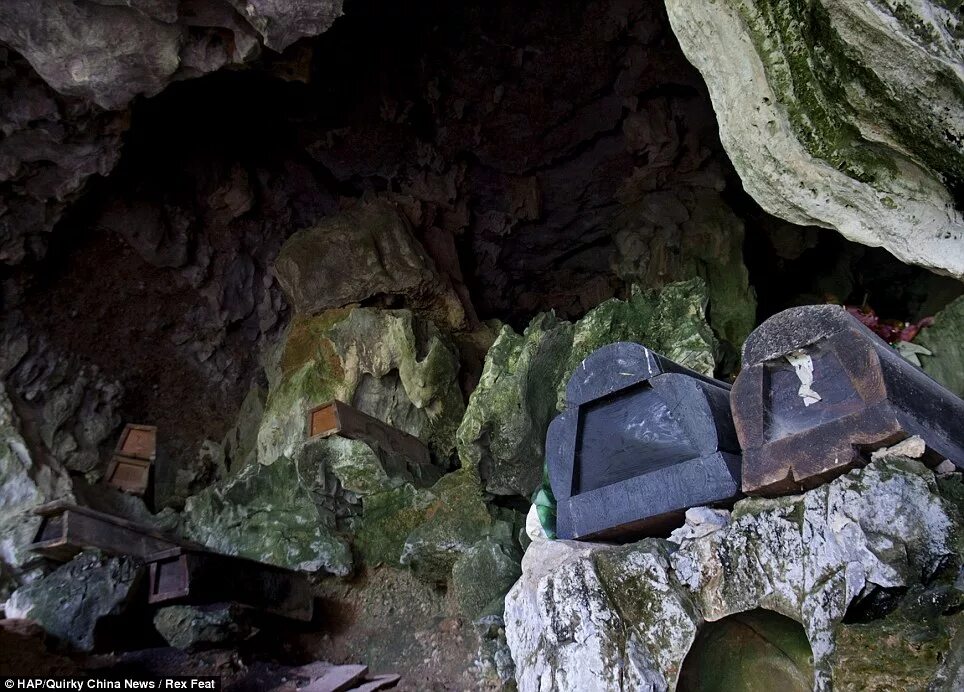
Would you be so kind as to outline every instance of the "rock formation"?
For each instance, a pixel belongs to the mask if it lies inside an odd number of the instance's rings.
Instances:
[[[41,519],[31,514],[34,507],[56,499],[71,499],[71,483],[65,472],[51,464],[42,464],[32,457],[25,440],[20,431],[20,424],[11,401],[4,388],[0,386],[0,502],[0,595],[6,595],[30,575],[32,556],[25,547],[33,541]]]
[[[478,469],[489,493],[530,497],[542,476],[545,435],[550,420],[562,409],[565,384],[581,361],[595,349],[614,341],[640,341],[689,368],[708,375],[713,375],[715,340],[705,320],[705,284],[699,280],[669,285],[663,291],[646,294],[637,291],[628,301],[610,300],[588,312],[584,318],[573,324],[546,314],[536,316],[521,336],[505,326],[487,354],[481,380],[471,397],[458,432],[459,454],[463,466]]]
[[[942,481],[917,461],[886,454],[868,466],[804,494],[777,499],[747,499],[736,504],[726,525],[672,542],[654,538],[623,546],[535,539],[523,559],[523,576],[506,597],[506,634],[516,664],[519,689],[673,689],[694,639],[706,623],[754,609],[772,610],[802,624],[813,653],[814,689],[864,689],[878,685],[909,688],[963,678],[960,662],[952,656],[964,625],[959,608],[962,593],[953,585],[960,576],[962,523],[959,476]],[[891,594],[890,606],[873,607],[883,594]]]
[[[801,497],[740,503],[733,513],[694,507],[674,538],[619,547],[542,541],[524,515],[542,476],[544,438],[573,368],[595,348],[617,340],[639,341],[699,373],[731,379],[740,368],[739,347],[759,321],[793,304],[827,302],[868,305],[906,323],[937,315],[920,337],[923,368],[957,388],[962,283],[903,261],[961,277],[961,49],[954,3],[809,2],[636,3],[613,0],[401,4],[377,0],[7,0],[0,8],[0,593],[7,613],[40,621],[52,645],[77,650],[110,648],[102,635],[118,622],[130,648],[166,640],[188,661],[199,646],[235,647],[243,659],[267,646],[334,658],[357,651],[432,688],[519,684],[523,687],[672,688],[691,643],[749,625],[729,615],[762,607],[802,623],[820,686],[906,685],[958,676],[953,656],[936,666],[960,620],[948,575],[959,562],[959,517],[949,502],[957,486],[906,460],[883,461]],[[65,564],[24,552],[38,524],[32,507],[61,497],[237,555],[308,573],[329,619],[278,635],[227,606],[147,608],[134,563],[86,551]],[[307,410],[336,399],[422,442],[431,460],[417,467],[376,444],[340,436],[308,437]],[[122,423],[158,426],[153,496],[143,501],[99,485]],[[916,618],[913,652],[894,644]]]
[[[172,81],[209,73],[227,65],[242,63],[259,55],[261,43],[279,52],[301,37],[323,33],[341,13],[341,0],[301,0],[293,3],[218,1],[209,3],[177,0],[152,0],[119,3],[108,0],[89,0],[66,4],[51,0],[36,2],[18,1],[6,3],[0,12],[0,39],[23,55],[46,82],[62,94],[84,97],[107,109],[120,109],[141,93],[152,97]]]
[[[704,76],[719,120],[721,139],[748,192],[768,211],[795,223],[833,228],[849,238],[867,245],[884,247],[904,261],[934,268],[964,279],[964,220],[954,198],[964,174],[964,102],[961,88],[964,71],[959,14],[942,2],[880,3],[852,0],[841,2],[764,2],[726,1],[696,5],[678,0],[666,2],[672,26],[688,58]]]

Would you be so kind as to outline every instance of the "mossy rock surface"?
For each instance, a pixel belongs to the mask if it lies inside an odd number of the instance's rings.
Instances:
[[[337,516],[342,505],[337,480],[327,466],[328,458],[333,455],[333,443],[323,439],[302,448],[296,458],[283,457],[271,465],[251,464],[243,468],[236,476],[210,487],[188,499],[182,517],[182,531],[189,537],[215,550],[289,568],[311,572],[322,570],[339,575],[349,574],[353,564],[348,538],[338,527]],[[360,453],[370,452],[367,446],[355,442],[364,448]]]
[[[520,560],[522,555],[516,548],[506,545],[488,536],[474,545],[459,557],[452,568],[452,589],[463,615],[473,620],[488,614],[501,616],[504,609],[504,596],[521,574]]]
[[[283,456],[292,456],[305,442],[307,409],[336,399],[349,403],[363,411],[420,439],[441,459],[446,459],[455,448],[455,432],[465,409],[458,383],[459,359],[454,343],[431,323],[405,310],[381,310],[370,308],[357,308],[346,310],[333,310],[311,318],[296,318],[289,327],[279,359],[279,377],[270,389],[258,434],[258,461],[269,465]]]
[[[123,614],[137,598],[145,598],[146,568],[130,559],[104,556],[98,551],[84,551],[46,575],[19,588],[10,598],[6,607],[6,617],[29,619],[35,621],[50,635],[69,649],[89,652],[95,648],[98,623],[104,618]]]
[[[627,301],[612,299],[596,307],[575,323],[559,320],[551,314],[538,314],[521,335],[504,326],[486,357],[481,381],[471,396],[458,432],[458,453],[464,467],[478,470],[488,493],[529,497],[541,479],[546,431],[552,418],[563,408],[565,384],[580,362],[597,348],[616,341],[637,341],[697,372],[713,375],[715,339],[706,321],[706,285],[700,278],[668,285],[659,291],[644,292],[635,290]]]
[[[935,316],[933,325],[922,330],[915,342],[930,350],[932,355],[920,355],[923,370],[958,396],[964,397],[964,295],[949,304]]]
[[[667,14],[684,53],[704,78],[719,121],[720,139],[746,190],[768,212],[798,225],[833,228],[854,242],[883,247],[903,261],[964,277],[964,218],[954,201],[964,175],[964,61],[960,41],[962,22],[959,8],[934,0],[876,2],[868,0],[719,0],[702,3],[666,0]]]

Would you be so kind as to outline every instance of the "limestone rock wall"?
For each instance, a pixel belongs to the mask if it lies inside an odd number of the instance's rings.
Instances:
[[[242,63],[258,55],[262,44],[280,51],[300,37],[323,33],[341,13],[341,0],[304,0],[282,3],[259,0],[248,2],[221,0],[206,3],[181,0],[165,0],[125,3],[103,0],[63,3],[56,0],[23,1],[17,0],[0,7],[0,39],[25,56],[44,80],[60,93],[84,97],[107,109],[121,108],[139,94],[155,95],[170,82],[210,72],[227,65]]]
[[[32,542],[41,520],[31,513],[35,506],[57,499],[71,499],[71,483],[66,473],[50,464],[41,464],[32,455],[20,430],[20,421],[4,388],[0,386],[0,502],[0,596],[4,596],[26,578],[30,570],[27,564],[33,556],[25,550],[26,545]]]

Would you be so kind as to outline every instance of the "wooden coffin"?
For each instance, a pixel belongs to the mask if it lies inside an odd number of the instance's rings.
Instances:
[[[153,604],[170,603],[183,603],[197,605],[226,602],[231,602],[260,611],[304,621],[312,619],[313,600],[310,585],[304,575],[287,569],[238,557],[218,554],[201,549],[174,548],[151,556],[149,564],[149,602]]]
[[[67,561],[84,549],[91,548],[99,549],[109,554],[144,559],[159,552],[191,543],[156,530],[115,516],[60,501],[56,501],[36,508],[34,512],[43,518],[33,543],[28,546],[29,550],[59,561]]]
[[[626,539],[649,535],[663,535],[682,524],[685,510],[698,505],[731,503],[740,496],[740,464],[739,449],[730,414],[728,385],[692,372],[638,344],[622,342],[600,348],[583,361],[566,386],[566,408],[548,427],[546,451],[550,483],[557,502],[557,537],[568,539]]]
[[[153,464],[156,458],[156,440],[157,430],[155,426],[127,424],[122,432],[104,479],[106,484],[119,490],[142,497],[147,494],[152,478]]]
[[[410,474],[413,480],[431,484],[439,478],[441,473],[431,462],[431,454],[428,448],[417,438],[383,422],[343,402],[335,400],[308,410],[308,437],[313,438],[323,438],[336,435],[365,442],[374,449],[380,452],[390,474],[401,472]],[[391,468],[395,460],[397,468]]]
[[[743,349],[743,369],[733,385],[731,400],[735,425],[743,450],[743,491],[750,494],[783,494],[811,488],[864,463],[865,453],[919,434],[929,449],[924,461],[936,463],[945,458],[964,468],[964,402],[900,356],[896,351],[838,305],[793,307],[768,319],[751,334]]]
[[[152,463],[144,460],[115,456],[111,460],[103,481],[108,485],[124,492],[143,497],[147,492],[151,482]]]
[[[126,424],[115,449],[115,455],[148,461],[154,461],[156,457],[156,442],[157,430],[156,426],[133,424]]]

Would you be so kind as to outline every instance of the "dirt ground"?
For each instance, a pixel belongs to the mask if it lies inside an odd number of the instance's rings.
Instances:
[[[397,673],[403,677],[396,689],[405,691],[498,690],[498,680],[478,661],[479,637],[473,625],[458,616],[451,598],[444,591],[417,579],[410,572],[382,567],[350,580],[323,580],[318,586],[318,614],[311,626],[274,621],[251,639],[233,648],[216,648],[184,652],[168,647],[78,655],[60,653],[39,627],[26,621],[0,620],[0,675],[29,675],[138,674],[152,676],[177,675],[221,675],[223,688],[239,692],[289,686],[292,668],[316,661],[367,665],[371,674]]]

